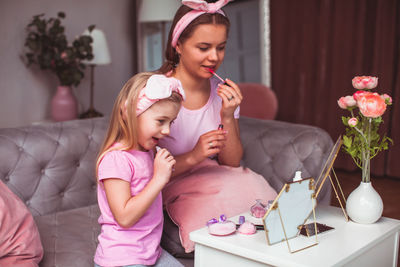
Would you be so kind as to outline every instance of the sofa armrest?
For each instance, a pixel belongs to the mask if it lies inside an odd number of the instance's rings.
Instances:
[[[34,216],[85,206],[97,203],[96,196],[95,161],[99,148],[103,140],[108,123],[108,118],[96,118],[94,119],[77,120],[55,123],[47,123],[25,127],[9,128],[0,129],[0,179],[17,195],[22,199]]]
[[[333,141],[327,132],[320,128],[312,126],[285,122],[273,120],[262,120],[242,116],[239,120],[240,130],[240,135],[244,150],[242,165],[249,168],[263,176],[278,193],[285,183],[291,181],[296,171],[301,171],[303,178],[313,177],[314,179],[318,178],[333,145]],[[331,185],[326,182],[318,197],[318,203],[330,204]]]

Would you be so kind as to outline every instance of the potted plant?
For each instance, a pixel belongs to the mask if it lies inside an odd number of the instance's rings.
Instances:
[[[59,12],[56,18],[52,18],[46,19],[43,14],[33,16],[32,20],[27,26],[27,36],[25,41],[27,65],[29,66],[33,64],[37,65],[43,70],[49,70],[57,76],[59,83],[57,91],[52,100],[51,108],[52,118],[57,121],[72,119],[77,118],[77,107],[76,100],[71,90],[71,86],[78,86],[84,76],[85,65],[81,62],[84,60],[90,60],[93,58],[92,49],[92,38],[87,35],[79,35],[70,45],[65,34],[65,28],[62,24],[61,20],[65,18],[65,12]],[[92,25],[88,27],[89,33],[96,27]],[[70,101],[64,98],[69,97]]]

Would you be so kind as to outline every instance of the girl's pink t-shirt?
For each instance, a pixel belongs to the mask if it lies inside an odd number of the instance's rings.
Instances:
[[[199,109],[193,110],[189,110],[182,106],[176,120],[174,122],[171,126],[170,135],[164,138],[159,141],[159,146],[167,149],[174,155],[180,155],[192,150],[199,139],[201,135],[212,130],[216,130],[221,121],[220,112],[222,105],[222,99],[218,96],[216,91],[218,84],[222,82],[213,77],[210,80],[211,88],[210,97],[205,105]],[[239,106],[235,111],[234,116],[237,120],[239,118],[240,108]]]
[[[153,174],[153,165],[154,155],[153,151],[144,152],[135,150],[126,151],[116,150],[107,153],[104,157],[99,165],[98,170],[99,181],[97,189],[98,202],[101,212],[98,222],[101,226],[101,232],[98,237],[99,242],[94,259],[95,263],[102,266],[118,266],[138,264],[149,265],[154,265],[161,254],[160,243],[163,225],[162,200],[161,192],[159,193],[155,200],[138,222],[129,228],[122,228],[115,220],[108,204],[102,180],[108,178],[118,178],[130,183],[131,193],[134,196],[141,192],[152,178]]]

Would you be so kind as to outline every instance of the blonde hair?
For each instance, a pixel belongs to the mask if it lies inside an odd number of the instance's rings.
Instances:
[[[148,79],[155,73],[153,72],[143,72],[135,75],[127,81],[121,90],[115,101],[110,119],[110,123],[104,140],[100,148],[96,163],[96,178],[98,175],[98,166],[105,154],[110,151],[117,150],[125,150],[138,149],[137,123],[136,108],[139,94],[146,84]],[[161,102],[165,100],[180,104],[183,98],[177,93],[173,92],[171,96],[168,98],[160,100]],[[113,146],[116,142],[120,142],[123,146]]]

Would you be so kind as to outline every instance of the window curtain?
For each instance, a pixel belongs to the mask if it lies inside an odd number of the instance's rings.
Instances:
[[[345,130],[341,120],[342,115],[349,115],[338,107],[337,100],[342,96],[353,94],[355,90],[350,82],[354,76],[366,75],[377,76],[379,80],[377,91],[382,94],[386,93],[392,96],[394,104],[388,108],[383,117],[384,122],[381,126],[381,134],[385,133],[394,140],[394,145],[371,160],[371,176],[387,176],[400,178],[400,166],[399,162],[400,152],[400,66],[400,0],[270,0],[272,89],[276,92],[279,102],[278,120],[314,125],[325,129],[335,141]],[[348,170],[357,170],[350,156],[341,151],[333,167]]]

